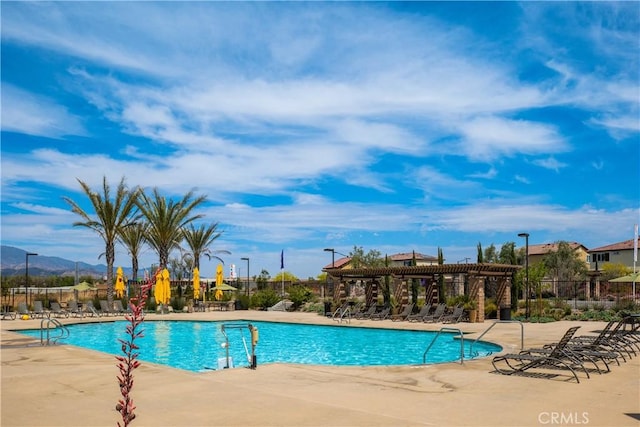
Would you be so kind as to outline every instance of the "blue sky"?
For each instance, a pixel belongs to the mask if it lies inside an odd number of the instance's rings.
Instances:
[[[434,256],[442,246],[447,263],[476,257],[476,244],[524,243],[516,234],[529,231],[531,245],[569,239],[591,248],[632,238],[640,211],[640,2],[435,3],[249,2],[80,2],[44,3],[2,2],[2,159],[2,244],[94,264],[105,248],[98,235],[70,226],[76,218],[61,199],[67,195],[88,208],[76,179],[81,179],[97,189],[105,175],[114,187],[123,175],[131,186],[158,187],[165,196],[179,198],[192,188],[209,199],[199,212],[225,232],[211,250],[230,250],[225,264],[236,264],[240,275],[246,274],[244,257],[250,257],[251,276],[266,268],[272,276],[279,272],[281,250],[285,255],[285,269],[302,278],[315,277],[330,260],[327,246],[347,254],[355,245],[389,254],[415,251]],[[118,247],[116,265],[131,265],[125,249]],[[202,259],[203,276],[214,276],[215,263]],[[142,265],[157,262],[157,256],[150,249],[142,254]]]

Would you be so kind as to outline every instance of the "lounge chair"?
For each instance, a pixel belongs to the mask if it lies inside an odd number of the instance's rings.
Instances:
[[[397,314],[393,315],[391,315],[391,320],[394,321],[402,321],[407,320],[407,318],[411,313],[413,309],[414,305],[412,302],[411,304],[407,304],[401,312]]]
[[[375,304],[369,307],[366,311],[357,313],[354,318],[361,320],[365,319],[369,319],[372,315],[376,313],[377,307]]]
[[[528,372],[531,370],[562,370],[569,371],[578,384],[580,381],[575,369],[583,370],[589,378],[588,372],[580,361],[567,356],[567,347],[579,326],[568,329],[560,341],[547,351],[539,352],[543,349],[533,349],[525,350],[517,354],[507,354],[494,357],[492,363],[496,372],[506,375],[511,375],[518,374],[536,377],[550,378],[558,375],[541,372]]]
[[[115,314],[112,308],[110,308],[107,300],[100,300],[100,310],[102,315],[108,316],[115,315]]]
[[[443,323],[451,323],[451,324],[460,322],[464,314],[464,307],[459,305],[455,307],[454,308],[452,313],[443,315],[440,320]]]
[[[33,309],[33,317],[36,318],[49,318],[50,314],[47,310],[44,309],[42,301],[38,300],[37,300],[33,302],[34,311]]]
[[[390,314],[391,308],[392,307],[386,307],[381,311],[377,313],[372,314],[369,318],[371,320],[384,320],[388,318]]]
[[[100,314],[96,309],[93,303],[94,302],[90,300],[85,303],[84,304],[83,309],[83,313],[87,314],[87,315],[92,317],[94,316],[99,318]]]
[[[625,354],[630,358],[636,354],[634,347],[634,342],[626,338],[622,330],[624,323],[624,319],[619,322],[609,322],[602,332],[597,336],[586,336],[578,337],[572,340],[572,344],[574,344],[590,350],[616,352],[626,362]]]
[[[73,300],[74,301],[68,301],[67,306],[67,312],[73,317],[84,317],[84,313],[79,307],[77,301]]]
[[[69,313],[66,310],[62,309],[62,308],[58,302],[51,302],[51,311],[54,315],[56,317],[69,317]]]
[[[128,310],[125,309],[121,300],[114,300],[114,308],[113,312],[116,314],[124,315],[128,313]]]
[[[442,317],[445,313],[446,309],[446,304],[442,303],[435,307],[436,308],[432,314],[423,317],[423,322],[428,323],[432,323],[439,322]]]
[[[428,315],[431,309],[431,306],[425,303],[421,308],[419,312],[415,314],[411,314],[407,317],[406,321],[407,320],[410,322],[414,322],[423,321],[423,318]]]
[[[3,308],[1,320],[15,320],[17,316],[17,314],[13,309],[13,307],[7,306],[3,307]]]
[[[17,308],[19,317],[28,316],[29,319],[34,318],[34,316],[33,312],[29,310],[25,302],[19,302]]]

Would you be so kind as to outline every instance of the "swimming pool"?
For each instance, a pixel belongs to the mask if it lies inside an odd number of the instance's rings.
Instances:
[[[225,339],[221,325],[250,323],[259,329],[259,341],[256,351],[258,365],[269,363],[287,363],[342,366],[411,365],[422,364],[424,352],[435,336],[435,332],[340,326],[328,326],[271,322],[148,321],[143,324],[144,337],[136,341],[140,345],[140,360],[196,372],[217,367],[218,360],[226,357],[226,349],[221,346]],[[112,354],[121,354],[118,338],[125,339],[126,321],[69,325],[70,336],[64,343]],[[456,334],[442,333],[428,355],[426,363],[439,363],[460,360],[460,341],[453,338]],[[230,343],[229,352],[235,367],[250,366],[244,344],[251,352],[251,337],[247,329],[225,329]],[[501,350],[500,346],[485,342],[479,342],[473,345],[474,357],[484,357]],[[40,339],[40,330],[27,330],[18,332]],[[465,340],[465,358],[471,358],[469,351],[471,340]]]

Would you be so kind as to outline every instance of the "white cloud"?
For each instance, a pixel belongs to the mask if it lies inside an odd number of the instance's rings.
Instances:
[[[551,125],[521,120],[511,120],[493,116],[487,117],[479,117],[462,124],[461,129],[463,135],[462,150],[474,159],[491,159],[503,156],[512,156],[518,153],[531,155],[535,154],[567,151],[568,147],[564,140]]]
[[[558,173],[560,169],[568,166],[567,164],[559,161],[553,157],[549,157],[545,159],[538,159],[533,161],[533,164],[548,169],[553,170]]]
[[[87,135],[79,118],[69,113],[66,107],[58,104],[54,100],[28,92],[13,85],[2,82],[2,131],[21,133],[52,138],[59,138],[70,135]]]

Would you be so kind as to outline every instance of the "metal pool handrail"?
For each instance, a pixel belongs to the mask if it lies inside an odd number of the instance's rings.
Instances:
[[[474,344],[476,343],[486,334],[497,324],[502,323],[518,323],[520,324],[521,332],[521,350],[524,350],[524,327],[522,322],[517,320],[498,320],[492,324],[477,338],[470,345],[470,354],[474,354],[472,352]]]
[[[224,329],[238,329],[242,330],[244,328],[248,329],[251,335],[251,354],[249,354],[243,334],[242,339],[245,347],[245,351],[247,354],[247,358],[250,364],[250,369],[256,369],[257,365],[257,359],[255,353],[255,348],[258,343],[258,328],[250,323],[236,323],[232,324],[223,324],[221,327],[221,331],[225,338],[226,358],[226,368],[230,368],[229,343],[229,338]]]
[[[66,338],[70,335],[68,328],[55,318],[45,318],[41,320],[40,331],[40,339],[41,345],[49,345],[51,341],[50,334],[50,325],[53,324],[54,326],[53,330],[59,330],[61,331],[59,336],[53,338],[53,343],[56,344],[58,340]],[[46,342],[44,336],[44,332],[46,329]],[[44,322],[47,322],[45,327]]]
[[[427,354],[432,347],[435,342],[442,332],[458,332],[459,334],[461,346],[460,351],[460,363],[463,364],[464,362],[464,335],[460,329],[456,328],[442,327],[437,333],[423,354],[423,364],[426,364],[426,358]]]

